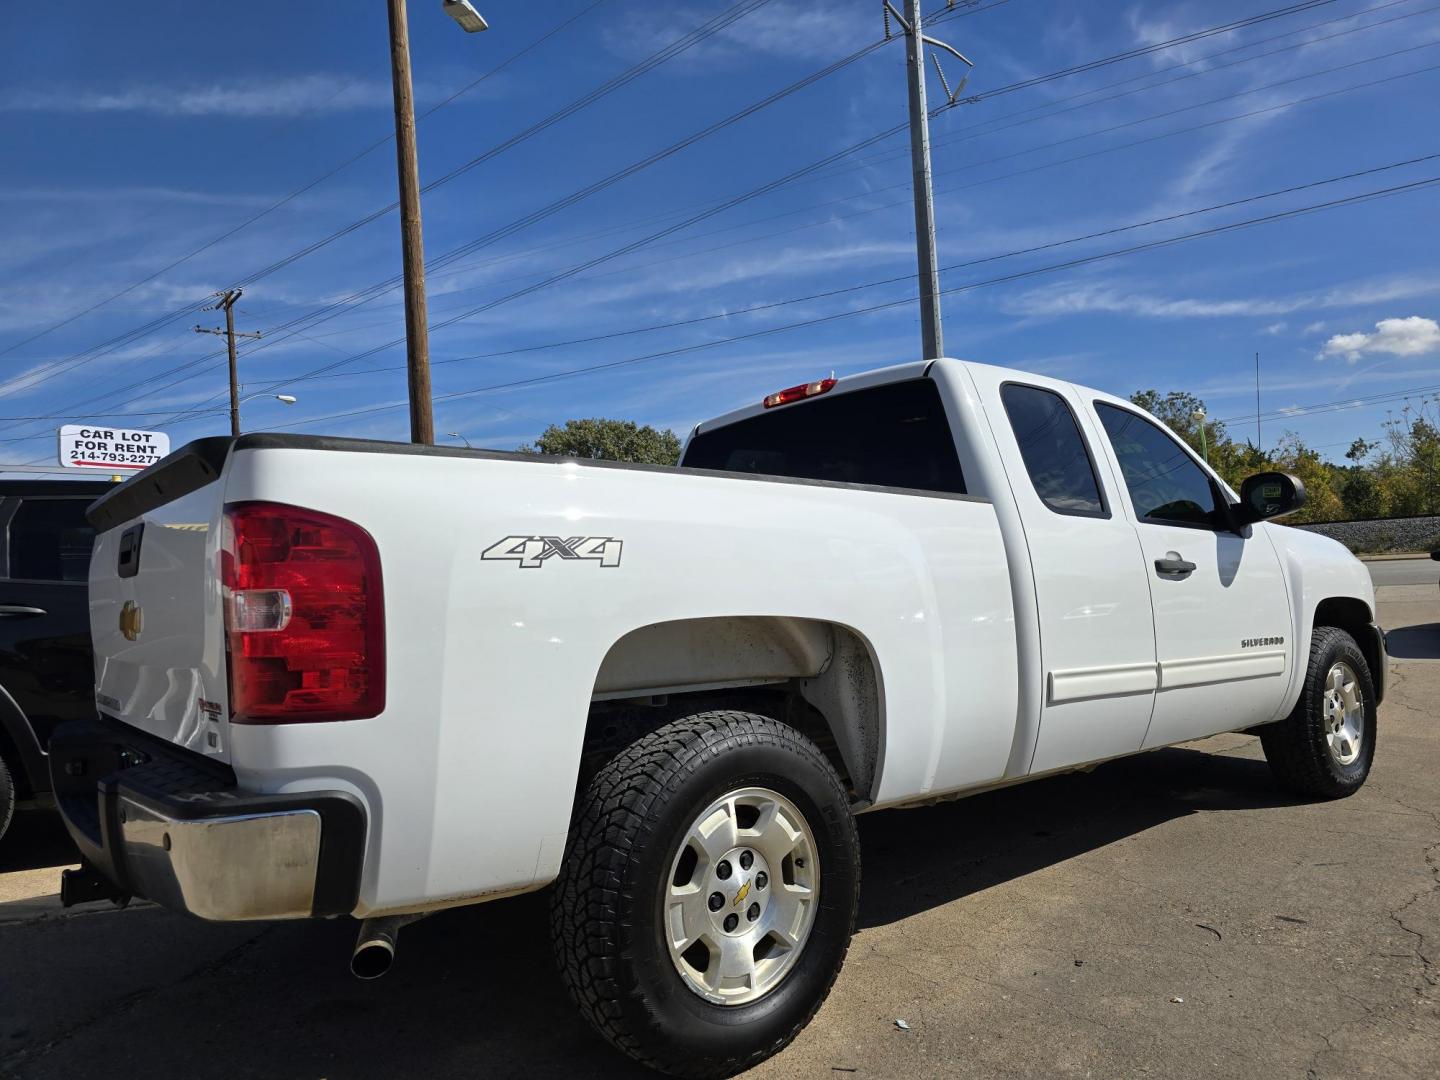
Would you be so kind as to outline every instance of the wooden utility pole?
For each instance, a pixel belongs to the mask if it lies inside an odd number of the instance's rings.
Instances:
[[[256,339],[261,337],[260,332],[236,333],[234,322],[234,306],[243,293],[241,289],[231,289],[220,295],[219,302],[210,308],[224,310],[226,322],[225,329],[214,329],[195,326],[195,332],[222,335],[227,338],[231,434],[236,437],[240,436],[239,390],[236,341],[237,337]]]
[[[434,437],[422,231],[414,107],[408,36],[408,20],[405,0],[388,0],[401,226],[408,383],[412,443],[434,444]]]

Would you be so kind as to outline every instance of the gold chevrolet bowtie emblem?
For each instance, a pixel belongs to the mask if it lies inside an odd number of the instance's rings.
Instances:
[[[748,895],[751,887],[751,882],[747,881],[738,892],[733,902],[733,906],[737,906],[741,904]]]
[[[133,642],[139,638],[143,628],[143,616],[142,609],[132,600],[127,600],[120,611],[119,620],[119,629],[126,639]]]

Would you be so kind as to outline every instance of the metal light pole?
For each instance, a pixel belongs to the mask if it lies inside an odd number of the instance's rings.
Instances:
[[[1257,439],[1256,450],[1263,453],[1261,419],[1260,361],[1260,355],[1258,350],[1255,354],[1256,381],[1257,429]]]
[[[412,443],[434,444],[434,435],[419,177],[406,0],[388,0],[388,10],[401,226],[407,359],[407,373]],[[487,25],[467,0],[445,0],[444,9],[467,33],[487,29]]]
[[[907,7],[911,29],[907,35],[906,46],[913,190],[920,300],[923,359],[933,359],[943,355],[943,332],[935,233],[933,198],[920,0],[908,0]]]
[[[944,49],[972,68],[972,63],[954,48],[923,33],[921,0],[907,0],[905,17],[886,0],[884,7],[887,38],[889,34],[889,20],[893,16],[906,34],[908,98],[917,256],[923,359],[935,359],[944,354],[938,259],[936,247],[925,69],[925,45]],[[955,106],[967,80],[963,79],[952,93],[945,84],[948,105]],[[934,64],[944,85],[944,76],[937,59]]]

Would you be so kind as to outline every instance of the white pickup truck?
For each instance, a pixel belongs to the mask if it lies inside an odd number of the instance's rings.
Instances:
[[[1362,785],[1372,762],[1387,663],[1368,573],[1338,543],[1269,522],[1304,499],[1297,480],[1275,472],[1249,479],[1238,496],[1167,430],[1127,401],[1053,379],[945,358],[793,387],[693,429],[678,469],[334,438],[260,434],[195,441],[98,500],[90,587],[99,720],[60,729],[50,746],[57,799],[87,864],[64,881],[65,902],[142,896],[211,921],[353,916],[364,921],[352,963],[358,975],[383,972],[405,920],[553,885],[553,939],[561,973],[581,1011],[621,1051],[676,1076],[725,1076],[782,1048],[818,1010],[841,966],[854,926],[861,870],[854,814],[959,796],[1221,732],[1255,730],[1280,783],[1314,797],[1345,796]]]

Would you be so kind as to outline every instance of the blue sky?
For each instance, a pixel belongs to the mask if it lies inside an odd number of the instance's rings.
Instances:
[[[1195,391],[1242,436],[1254,433],[1254,352],[1261,352],[1265,443],[1291,429],[1338,460],[1354,436],[1372,437],[1402,400],[1316,413],[1314,406],[1440,386],[1440,187],[1433,186],[1051,272],[1044,268],[1130,246],[1439,177],[1440,157],[1089,240],[1073,239],[1440,153],[1440,5],[1432,0],[1343,0],[1005,94],[1012,84],[1277,9],[1281,0],[1111,3],[1047,0],[987,1],[932,28],[977,63],[966,92],[983,97],[933,120],[940,260],[946,289],[945,316],[947,354],[1045,372],[1123,394],[1146,387]],[[269,274],[259,272],[389,205],[396,191],[384,5],[266,1],[223,18],[196,4],[6,5],[0,21],[0,363],[0,463],[53,463],[55,427],[75,416],[167,430],[175,443],[226,430],[224,358],[194,324],[218,325],[217,313],[192,311],[214,290],[244,283],[238,326],[265,334],[241,352],[245,428],[407,438],[403,345],[401,292],[371,290],[399,273],[398,218],[389,212]],[[567,279],[438,327],[896,126],[905,119],[904,44],[897,39],[831,75],[542,220],[476,247],[474,243],[880,39],[883,27],[871,0],[772,0],[629,84],[425,194],[437,432],[507,449],[572,416],[619,416],[677,429],[799,381],[919,358],[908,154],[903,134]],[[429,110],[524,48],[531,50],[419,122],[422,181],[439,179],[725,11],[730,4],[484,0],[490,32],[465,35],[430,0],[411,0],[412,48],[419,108]],[[833,295],[641,333],[626,332],[824,294]],[[240,229],[243,223],[348,161],[343,168]]]

